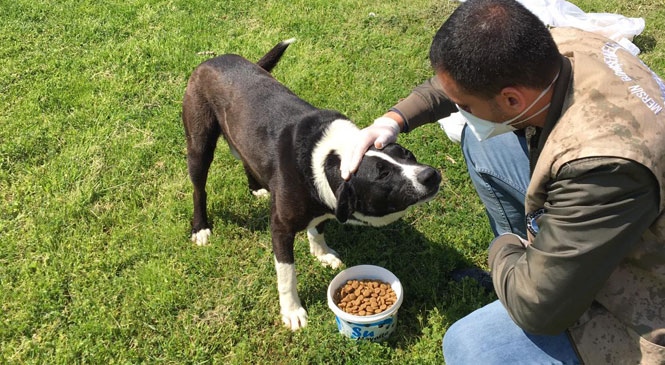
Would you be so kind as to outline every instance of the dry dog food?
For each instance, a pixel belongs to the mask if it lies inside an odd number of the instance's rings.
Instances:
[[[397,296],[390,284],[376,280],[364,279],[362,280],[349,280],[335,292],[333,299],[336,305],[344,311],[350,314],[360,316],[372,315],[380,313],[391,307],[397,300]]]

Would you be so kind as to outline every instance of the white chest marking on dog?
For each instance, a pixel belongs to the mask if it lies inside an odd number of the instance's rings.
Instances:
[[[357,212],[352,213],[352,218],[348,223],[354,223],[378,227],[387,225],[401,218],[406,214],[407,210],[404,210],[396,212],[383,216],[379,217],[367,216]],[[353,218],[358,219],[354,222]]]
[[[321,223],[326,221],[330,219],[334,219],[336,217],[332,214],[324,214],[324,215],[313,218],[310,222],[307,227],[308,230],[314,228]]]

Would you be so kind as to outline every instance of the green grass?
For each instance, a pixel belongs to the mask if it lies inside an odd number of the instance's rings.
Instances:
[[[223,143],[219,145],[208,186],[210,215],[215,228],[210,247],[195,247],[188,241],[192,190],[186,172],[184,132],[180,120],[181,99],[192,69],[212,54],[237,53],[255,61],[280,40],[297,37],[274,72],[275,77],[317,107],[339,109],[363,127],[431,74],[427,56],[432,35],[458,3],[427,0],[376,2],[353,0],[270,1],[130,0],[108,2],[0,0],[0,201],[0,363],[70,364],[75,363],[296,363],[442,363],[440,340],[449,324],[494,299],[470,281],[451,282],[450,270],[470,265],[485,266],[485,251],[491,236],[481,204],[470,185],[460,150],[433,123],[400,138],[400,142],[443,173],[442,191],[434,201],[411,211],[403,220],[381,229],[330,224],[327,240],[347,265],[374,264],[386,267],[400,277],[406,293],[395,334],[385,343],[353,342],[337,334],[333,314],[327,307],[325,290],[337,271],[323,267],[309,255],[305,234],[299,234],[295,245],[300,294],[309,314],[309,327],[294,333],[281,325],[268,224],[268,203],[248,195],[242,170]],[[585,0],[577,4],[586,11],[613,12],[646,18],[647,28],[635,41],[643,50],[642,58],[665,76],[665,2]]]

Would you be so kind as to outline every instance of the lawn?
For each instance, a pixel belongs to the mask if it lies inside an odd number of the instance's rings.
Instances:
[[[449,141],[435,123],[399,137],[401,143],[444,174],[438,198],[413,210],[401,220],[381,229],[329,224],[326,238],[347,265],[370,264],[384,266],[399,277],[406,293],[395,334],[385,343],[355,342],[339,335],[325,296],[327,285],[338,271],[322,267],[310,254],[304,232],[295,238],[299,293],[309,314],[309,326],[293,333],[281,324],[269,230],[267,201],[254,198],[247,190],[243,169],[220,142],[208,184],[209,212],[214,228],[210,246],[198,247],[189,242],[192,188],[187,175],[184,133],[180,116],[183,92],[192,69],[215,54],[236,53],[255,61],[282,39],[296,38],[274,71],[274,76],[314,106],[339,110],[364,127],[431,74],[428,59],[429,44],[435,31],[458,2],[425,0],[369,2],[354,0],[262,1],[248,0],[206,1],[196,0],[54,1],[0,0],[0,184],[0,363],[69,364],[144,363],[189,364],[209,363],[256,364],[361,363],[429,364],[442,362],[441,339],[450,323],[496,298],[471,281],[453,282],[450,270],[470,266],[486,267],[486,248],[492,237],[482,206],[471,186],[459,146]],[[642,50],[641,59],[665,76],[665,1],[586,0],[576,3],[587,12],[613,12],[646,19],[646,30],[634,41]]]

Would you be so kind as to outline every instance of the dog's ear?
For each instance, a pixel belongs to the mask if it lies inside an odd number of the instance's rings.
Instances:
[[[350,217],[354,211],[357,202],[355,191],[350,181],[344,181],[338,188],[336,192],[337,204],[335,212],[336,217],[339,222],[343,223],[347,221]]]

